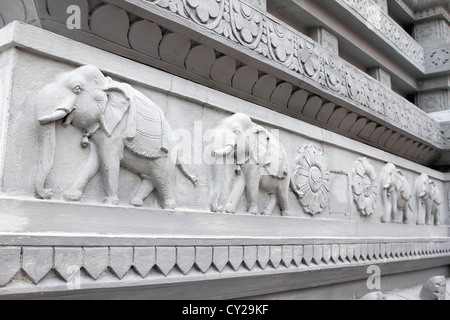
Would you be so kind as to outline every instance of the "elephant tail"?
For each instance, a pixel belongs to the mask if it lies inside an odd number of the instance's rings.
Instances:
[[[291,178],[290,183],[290,187],[293,192],[297,198],[298,199],[300,200],[302,197],[301,193],[298,191],[293,182]]]
[[[181,163],[177,163],[177,166],[180,171],[187,179],[191,181],[195,188],[196,187],[198,186],[198,178],[195,176],[188,173],[184,167],[185,166]]]

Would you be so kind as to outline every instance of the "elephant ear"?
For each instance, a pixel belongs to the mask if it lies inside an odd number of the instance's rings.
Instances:
[[[277,139],[265,129],[263,127],[257,126],[254,131],[256,136],[256,142],[257,142],[254,146],[253,154],[255,155],[259,163],[261,163],[269,175],[280,178],[285,178],[288,173],[287,161],[287,157],[284,150]]]
[[[129,110],[132,103],[129,91],[129,89],[119,84],[115,84],[108,87],[105,91],[107,94],[107,100],[104,111],[100,118],[100,124],[102,128],[108,136],[111,136],[114,130],[125,115],[125,113]],[[127,127],[127,131],[130,131],[130,127],[134,127],[130,123],[130,121],[134,121],[130,114],[128,121]],[[125,134],[127,138],[131,138],[134,134],[129,132]]]

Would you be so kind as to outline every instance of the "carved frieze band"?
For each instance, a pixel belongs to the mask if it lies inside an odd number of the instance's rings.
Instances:
[[[231,43],[239,45],[265,59],[270,64],[289,73],[293,72],[308,79],[322,90],[332,95],[340,97],[384,122],[391,124],[390,128],[381,127],[393,134],[400,129],[417,137],[421,140],[416,146],[426,142],[436,146],[442,146],[440,127],[420,109],[336,55],[325,49],[311,39],[291,29],[266,13],[257,10],[238,0],[207,0],[201,1],[175,0],[134,0],[134,4],[147,8],[152,8],[154,14],[174,14],[173,20],[183,24],[186,19]],[[315,101],[320,98],[290,83],[281,81],[271,74],[263,74],[253,67],[204,45],[194,44],[184,35],[166,31],[163,27],[147,20],[140,20],[129,16],[126,11],[110,4],[101,4],[84,0],[76,0],[80,7],[88,14],[82,25],[82,30],[125,47],[161,60],[199,75],[210,81],[216,81],[279,106],[325,123],[333,117],[333,125],[341,130],[350,125],[347,131],[351,134],[360,136],[357,130],[366,117],[328,101]],[[44,0],[50,14],[48,18],[66,24],[66,18],[58,15],[61,6],[60,1],[52,0]],[[117,22],[106,27],[102,26],[105,20]],[[355,121],[349,124],[346,115]],[[366,123],[370,123],[377,120],[366,119]],[[339,115],[335,119],[333,110]],[[366,139],[371,141],[370,132]]]
[[[187,0],[139,0],[157,6],[191,21],[208,29],[263,56],[271,61],[278,63],[281,67],[304,76],[317,83],[322,88],[349,99],[354,103],[366,110],[382,118],[394,123],[403,129],[440,145],[441,141],[440,131],[436,123],[415,106],[382,85],[373,81],[369,76],[337,56],[324,49],[314,41],[300,33],[294,31],[268,15],[257,10],[238,0],[208,0],[197,2],[195,7]],[[416,46],[404,45],[409,50],[413,50],[407,56],[412,57],[421,57],[423,65],[423,50],[417,53]],[[399,32],[394,32],[396,38]]]
[[[203,273],[223,273],[226,269],[227,274],[243,270],[252,271],[271,271],[285,268],[304,270],[318,266],[324,267],[355,266],[369,263],[385,263],[393,261],[433,258],[450,255],[450,242],[439,241],[429,242],[413,242],[378,242],[360,243],[279,245],[209,246],[113,247],[0,247],[0,286],[5,287],[12,282],[16,285],[21,282],[38,284],[50,273],[55,273],[62,282],[71,282],[75,277],[79,277],[81,270],[91,279],[100,280],[107,272],[122,281],[128,273],[132,272],[145,279],[157,275],[165,277],[172,273],[188,277],[193,270]]]

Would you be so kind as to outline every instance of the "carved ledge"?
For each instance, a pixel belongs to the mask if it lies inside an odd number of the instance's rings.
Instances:
[[[96,206],[2,199],[0,203],[2,224],[10,227],[0,234],[0,296],[5,297],[38,292],[44,295],[55,294],[83,294],[85,290],[100,289],[104,290],[140,286],[159,288],[181,283],[185,286],[200,280],[209,282],[238,279],[248,282],[254,279],[295,276],[301,280],[290,284],[299,288],[313,284],[306,278],[297,275],[320,271],[330,277],[330,283],[340,283],[335,272],[344,268],[356,279],[360,276],[356,269],[376,264],[384,267],[387,274],[401,270],[413,271],[432,266],[448,264],[450,257],[450,243],[446,237],[447,229],[426,226],[376,225],[367,228],[362,224],[290,219],[270,217],[237,216],[202,212],[175,212],[135,209],[115,208]],[[239,297],[239,289],[230,285],[215,292],[218,297],[228,295]],[[268,287],[260,280],[253,293],[278,291],[277,287]],[[48,219],[52,220],[53,229],[41,224]],[[329,227],[334,229],[333,237],[327,236]],[[269,223],[273,228],[269,235],[266,227]],[[226,226],[232,224],[237,227],[232,230]],[[190,227],[194,224],[200,226],[194,230]],[[178,299],[182,293],[177,290]]]
[[[326,50],[309,38],[293,30],[269,15],[236,0],[225,0],[217,2],[219,11],[208,13],[208,17],[200,18],[197,7],[193,8],[185,1],[158,1],[154,2],[141,0],[110,1],[118,6],[123,6],[126,10],[110,5],[100,7],[80,0],[80,6],[88,8],[91,13],[81,31],[66,29],[66,15],[58,15],[58,10],[39,11],[44,28],[92,45],[107,49],[150,65],[158,67],[289,115],[309,122],[418,162],[430,164],[439,156],[442,140],[439,125],[416,107],[367,75]],[[107,28],[101,26],[104,19],[123,22]],[[395,148],[397,141],[406,142],[405,148]],[[37,0],[40,8],[45,8],[45,0]],[[138,14],[146,20],[135,20]],[[368,130],[361,130],[369,124]],[[200,5],[209,7],[207,2]],[[191,22],[186,29],[186,21]],[[176,57],[170,54],[177,51]],[[50,1],[47,6],[55,5]]]

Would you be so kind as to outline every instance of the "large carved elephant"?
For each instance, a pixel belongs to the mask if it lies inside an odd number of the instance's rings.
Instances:
[[[409,222],[408,209],[411,209],[410,199],[412,195],[410,186],[408,182],[401,171],[396,168],[392,163],[387,163],[382,169],[380,173],[381,204],[381,222],[400,222],[407,223]]]
[[[290,215],[288,200],[288,194],[290,181],[289,168],[286,152],[283,147],[273,135],[262,127],[253,123],[249,116],[241,113],[237,113],[227,118],[215,129],[214,138],[215,147],[211,155],[216,159],[213,168],[213,182],[210,202],[211,212],[224,211],[230,213],[235,213],[240,199],[246,189],[248,212],[252,214],[257,214],[261,212],[258,208],[259,191],[262,190],[268,193],[269,197],[262,214],[266,215],[271,214],[277,202],[283,216]],[[220,204],[223,200],[224,206]]]
[[[183,174],[195,184],[197,179],[187,173],[178,159],[178,151],[172,131],[161,109],[150,99],[127,84],[117,82],[103,75],[99,69],[93,66],[84,66],[63,74],[42,88],[34,98],[39,126],[40,157],[35,184],[35,191],[38,198],[48,199],[52,197],[52,190],[45,187],[47,177],[53,165],[55,153],[55,122],[63,118],[65,126],[72,125],[81,130],[83,134],[81,144],[83,148],[90,148],[89,156],[78,175],[72,187],[64,193],[64,199],[71,201],[79,201],[88,182],[100,170],[102,174],[106,197],[104,202],[110,204],[118,204],[119,172],[121,166],[140,176],[142,180],[130,204],[141,206],[145,198],[156,188],[163,208],[174,208],[176,204],[172,189],[172,178],[175,166],[179,167]]]

